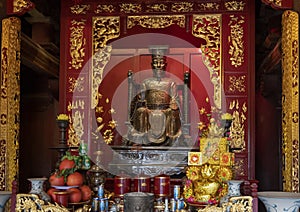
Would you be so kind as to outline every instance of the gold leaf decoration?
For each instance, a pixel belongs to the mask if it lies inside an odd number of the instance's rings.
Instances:
[[[128,13],[138,13],[142,11],[142,5],[140,4],[127,3],[123,3],[119,5],[120,9],[121,12]]]
[[[246,3],[242,1],[230,1],[225,3],[225,8],[230,11],[243,11],[244,9],[244,7]]]
[[[246,91],[245,87],[246,89],[245,82],[246,76],[244,75],[239,77],[235,76],[230,76],[229,79],[230,84],[229,87],[229,91],[232,92],[238,91],[239,92],[244,92]]]
[[[221,15],[217,15],[213,14],[214,15],[193,15],[193,25],[192,32],[193,36],[206,40],[206,44],[201,45],[201,49],[203,57],[203,61],[209,71],[210,75],[210,79],[214,86],[214,103],[217,108],[221,108],[221,76],[220,78],[221,70],[221,29]]]
[[[78,15],[81,14],[86,14],[89,9],[90,9],[90,5],[81,5],[77,4],[75,5],[71,7],[70,6],[71,13]]]
[[[102,13],[111,13],[115,12],[115,7],[113,5],[101,4],[102,5],[97,5],[97,7],[94,12],[97,14]]]
[[[70,65],[69,69],[71,69],[73,68],[77,70],[81,68],[82,68],[82,64],[84,61],[85,51],[86,39],[84,35],[84,31],[85,25],[86,20],[76,21],[78,20],[72,20],[71,22],[70,33],[71,31],[70,38],[70,48],[69,48],[71,60],[69,63]]]
[[[229,52],[231,64],[235,67],[241,66],[244,62],[244,48],[245,50],[244,43],[244,35],[243,24],[245,23],[244,18],[245,17],[241,16],[230,15],[230,21],[228,25],[229,25],[230,29],[230,36],[228,36],[229,46]]]
[[[130,29],[137,25],[141,26],[145,28],[149,28],[156,29],[166,28],[170,26],[175,24],[183,28],[184,26],[185,28],[185,16],[183,15],[151,15],[147,16],[128,16],[127,21],[127,28]]]

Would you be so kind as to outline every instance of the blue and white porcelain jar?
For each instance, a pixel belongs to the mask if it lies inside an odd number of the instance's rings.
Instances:
[[[46,178],[30,178],[28,179],[31,183],[31,189],[29,193],[32,194],[36,194],[43,200],[48,202],[50,201],[50,197],[49,196],[44,190],[44,182],[48,179]]]
[[[6,202],[8,201],[12,194],[12,192],[10,191],[0,191],[0,212],[4,211]]]
[[[240,190],[240,186],[243,182],[243,180],[230,180],[227,182],[228,186],[228,194],[226,194],[230,197],[236,196],[240,196],[241,194]]]
[[[258,197],[263,203],[265,207],[267,212],[298,212],[300,207],[300,193],[287,192],[281,191],[260,191],[262,192],[257,192],[258,196]]]
[[[240,187],[243,182],[243,180],[229,180],[228,182],[227,180],[228,190],[227,195],[225,195],[225,196],[221,198],[220,202],[220,206],[221,205],[226,202],[228,202],[230,197],[239,196],[241,195],[240,188]]]

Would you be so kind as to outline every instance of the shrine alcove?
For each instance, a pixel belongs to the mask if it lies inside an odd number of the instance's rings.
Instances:
[[[236,122],[232,131],[235,147],[240,150],[235,153],[236,173],[237,178],[254,180],[254,131],[253,126],[254,95],[250,92],[254,85],[254,64],[250,62],[255,56],[250,44],[254,41],[253,17],[254,3],[241,1],[233,3],[225,1],[211,3],[205,2],[144,2],[140,3],[132,2],[117,2],[109,4],[99,1],[89,1],[76,5],[71,1],[64,1],[61,8],[66,11],[62,20],[62,27],[61,31],[64,36],[61,41],[61,56],[62,60],[60,72],[61,86],[60,99],[63,99],[61,110],[70,115],[71,122],[74,128],[69,133],[74,139],[69,139],[69,145],[77,146],[81,141],[88,142],[105,149],[118,148],[126,131],[125,123],[128,111],[123,109],[127,107],[127,74],[130,69],[133,73],[137,81],[141,82],[142,78],[139,73],[151,74],[151,55],[148,49],[149,45],[168,45],[170,50],[167,56],[167,73],[174,74],[179,82],[185,72],[190,73],[190,84],[189,91],[194,100],[189,118],[199,117],[199,121],[195,120],[191,126],[193,144],[197,145],[199,138],[197,125],[206,114],[200,114],[201,109],[209,114],[212,108],[216,108],[223,112],[231,113],[234,117]]]

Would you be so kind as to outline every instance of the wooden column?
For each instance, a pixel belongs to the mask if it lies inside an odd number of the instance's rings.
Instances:
[[[21,22],[19,18],[13,17],[2,19],[2,32],[1,55],[1,86],[0,109],[0,144],[1,148],[0,155],[0,190],[11,190],[13,181],[18,178],[18,163],[19,137],[20,93],[20,40]]]
[[[282,19],[282,49],[283,53],[282,62],[282,68],[283,72],[282,79],[282,142],[283,173],[283,191],[299,192],[299,120],[299,14],[290,10],[284,12]]]

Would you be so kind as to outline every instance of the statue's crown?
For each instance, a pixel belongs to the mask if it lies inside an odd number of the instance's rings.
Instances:
[[[168,45],[152,45],[150,46],[149,47],[149,51],[150,51],[152,55],[156,55],[165,56],[166,53],[168,53],[169,47]]]

